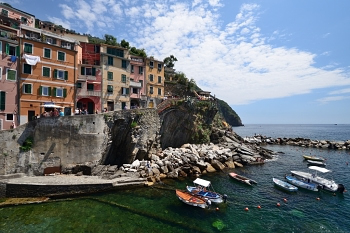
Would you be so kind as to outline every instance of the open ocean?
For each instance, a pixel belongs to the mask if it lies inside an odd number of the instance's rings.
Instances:
[[[175,197],[175,188],[185,189],[186,185],[192,184],[193,177],[180,180],[166,180],[164,185],[89,195],[67,199],[59,199],[53,202],[36,204],[21,205],[12,207],[0,208],[0,232],[139,232],[283,232],[350,232],[350,192],[334,195],[328,192],[313,192],[301,190],[294,194],[290,194],[278,189],[273,185],[272,178],[275,177],[283,180],[283,176],[291,170],[298,170],[307,171],[307,166],[302,157],[303,154],[311,154],[327,158],[327,169],[333,170],[332,175],[335,181],[344,184],[350,191],[350,177],[349,173],[350,151],[321,149],[271,145],[266,147],[275,151],[282,152],[277,159],[269,161],[266,164],[226,170],[206,175],[201,178],[211,180],[215,191],[228,195],[228,202],[208,209],[203,209],[186,205]],[[243,127],[234,127],[233,130],[243,137],[259,134],[275,138],[280,137],[320,139],[339,141],[350,140],[350,125],[247,125]],[[249,187],[231,180],[227,174],[231,171],[245,175],[257,181],[257,185]],[[261,209],[256,208],[260,205]]]

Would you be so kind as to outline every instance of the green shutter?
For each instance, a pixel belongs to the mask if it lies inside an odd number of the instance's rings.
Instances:
[[[51,87],[48,87],[48,96],[51,96]]]
[[[65,71],[65,75],[64,79],[67,80],[68,80],[68,71]]]
[[[1,111],[5,110],[6,96],[6,92],[2,91],[0,91],[0,110],[3,110]]]
[[[128,96],[129,92],[129,88],[126,88],[126,93]]]
[[[55,46],[57,42],[56,39],[53,39],[53,43]]]
[[[81,75],[85,75],[85,67],[81,67]]]
[[[6,44],[6,48],[4,49],[7,51],[5,51],[8,56],[9,54],[10,45],[7,43]]]
[[[66,98],[67,96],[67,89],[63,89],[63,97]]]
[[[55,97],[56,97],[56,88],[53,88],[52,96]]]
[[[96,68],[94,67],[92,67],[92,76],[95,76],[96,74]]]
[[[40,86],[38,90],[38,95],[42,95],[42,86]]]
[[[20,57],[20,46],[17,46],[16,51],[17,49],[16,53],[16,56]]]
[[[54,78],[57,78],[57,72],[58,72],[56,68],[54,71]]]

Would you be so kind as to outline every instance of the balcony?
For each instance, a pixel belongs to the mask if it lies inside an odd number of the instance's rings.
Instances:
[[[96,81],[97,80],[96,77],[97,76],[83,75],[78,75],[78,81]]]
[[[11,32],[1,29],[0,30],[0,38],[4,38],[10,40],[8,41],[12,41],[17,42],[17,38],[16,40],[17,34],[12,32]]]
[[[134,87],[141,88],[142,86],[142,84],[140,82],[130,81],[130,87]]]
[[[78,89],[77,92],[77,96],[80,97],[86,97],[93,96],[100,97],[101,95],[101,91],[93,91],[82,89]]]

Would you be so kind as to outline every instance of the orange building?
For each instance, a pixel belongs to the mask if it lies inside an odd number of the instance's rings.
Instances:
[[[147,106],[151,108],[156,107],[164,98],[164,62],[156,60],[152,57],[148,57],[147,59],[146,57],[146,66],[145,70],[146,78]]]
[[[21,29],[22,34],[19,39],[21,59],[19,63],[20,77],[20,124],[24,124],[45,112],[51,112],[57,114],[56,110],[64,111],[64,115],[72,115],[75,105],[75,89],[77,56],[76,43],[74,39],[62,36],[36,28],[33,28],[23,25]]]

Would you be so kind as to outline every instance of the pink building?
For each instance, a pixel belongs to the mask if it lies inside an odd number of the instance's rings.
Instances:
[[[144,58],[138,56],[130,55],[131,72],[130,75],[130,107],[133,108],[140,107],[145,108],[147,104],[147,101],[145,85],[145,65]]]

